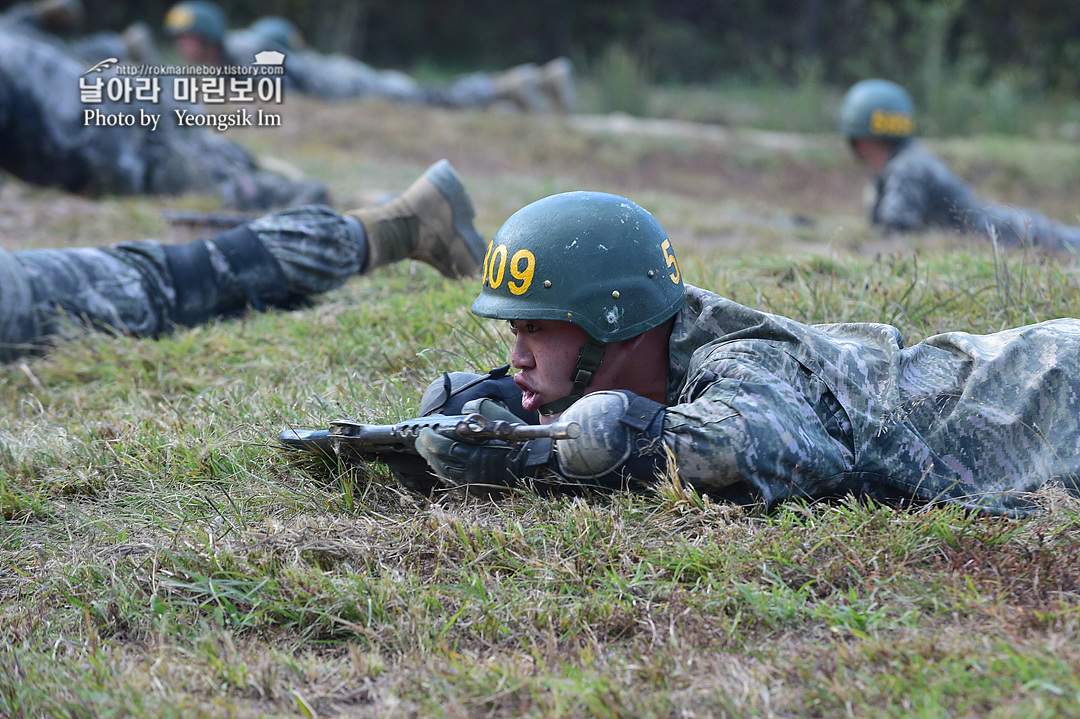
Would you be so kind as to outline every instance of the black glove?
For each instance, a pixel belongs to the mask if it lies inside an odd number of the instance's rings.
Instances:
[[[539,413],[525,411],[521,405],[522,393],[513,380],[513,376],[509,374],[509,364],[489,371],[486,375],[464,372],[445,373],[437,380],[431,383],[423,394],[420,406],[420,415],[440,414],[445,415],[454,415],[463,413],[463,404],[485,398],[494,399],[515,415],[512,421],[539,424]]]
[[[433,473],[428,463],[420,456],[410,454],[388,453],[377,457],[381,462],[387,466],[400,485],[409,490],[424,495],[430,495],[433,490],[445,484]]]
[[[533,424],[538,422],[537,412],[528,413],[521,406],[521,392],[509,374],[509,365],[490,370],[486,375],[463,372],[445,373],[425,390],[421,400],[420,414],[425,416],[442,415],[454,415],[468,413],[463,406],[488,397],[509,410],[510,416],[497,415],[502,419]],[[390,470],[400,484],[409,490],[429,495],[434,488],[447,485],[447,481],[443,480],[432,471],[432,466],[421,456],[397,454],[386,454],[379,458]],[[488,407],[489,414],[496,411]],[[460,482],[452,480],[455,485]]]
[[[535,439],[515,445],[493,440],[481,443],[446,437],[430,429],[424,429],[417,439],[416,449],[437,475],[455,485],[498,487],[518,486],[522,480],[536,476],[548,464],[553,444],[550,439]],[[492,399],[486,398],[465,403],[461,410],[466,414],[477,412],[492,420],[520,422],[520,418]]]

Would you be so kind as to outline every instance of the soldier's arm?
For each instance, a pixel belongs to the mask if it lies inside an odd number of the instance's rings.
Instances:
[[[878,197],[872,215],[872,221],[887,231],[900,232],[908,232],[926,229],[929,223],[929,182],[922,174],[902,169],[888,173],[881,180],[878,187]]]
[[[626,392],[599,392],[586,395],[561,416],[583,428],[579,439],[555,442],[552,468],[569,481],[632,489],[650,485],[673,469],[682,481],[700,491],[737,500],[761,499],[767,504],[792,496],[818,496],[840,490],[853,465],[851,427],[847,415],[823,381],[782,351],[764,343],[760,346],[717,352],[693,371],[677,403],[665,407]]]

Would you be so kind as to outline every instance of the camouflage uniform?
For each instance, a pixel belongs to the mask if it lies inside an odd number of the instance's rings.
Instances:
[[[1064,225],[1029,210],[999,205],[989,205],[979,198],[971,187],[950,171],[943,162],[917,141],[909,140],[901,144],[876,182],[876,195],[871,214],[872,222],[891,230],[907,231],[931,228],[951,228],[995,236],[1005,246],[1035,245],[1052,250],[1080,251],[1080,227]]]
[[[103,328],[141,336],[153,336],[168,332],[175,325],[190,325],[251,307],[288,306],[306,297],[335,288],[365,268],[369,254],[364,229],[356,217],[340,215],[327,207],[314,205],[273,213],[216,237],[184,245],[165,245],[153,240],[117,244],[107,248],[45,249],[9,253],[0,248],[0,362],[40,347],[48,338],[72,328]]]
[[[306,48],[294,49],[279,46],[249,29],[229,31],[224,40],[224,63],[234,65],[249,64],[257,52],[269,49],[285,53],[286,80],[289,89],[326,100],[365,98],[384,99],[399,102],[463,108],[487,106],[495,100],[495,88],[490,76],[482,73],[467,75],[444,87],[423,87],[407,74],[393,70],[377,70],[355,58],[340,54],[323,54]]]
[[[81,101],[79,78],[89,67],[59,44],[31,30],[17,30],[0,26],[0,167],[26,181],[79,193],[154,194],[176,194],[192,191],[218,191],[227,206],[243,209],[260,209],[327,201],[326,189],[321,183],[293,180],[278,173],[260,169],[249,151],[208,128],[182,127],[173,122],[173,103],[166,94],[172,83],[164,82],[159,103],[140,102],[116,103],[104,98],[102,104],[86,105]],[[106,115],[116,113],[137,114],[142,109],[162,116],[155,130],[143,126],[117,127],[84,125],[84,110],[96,108]]]
[[[678,314],[670,342],[668,401],[663,422],[664,443],[673,451],[680,477],[700,490],[735,499],[761,498],[768,504],[792,497],[821,497],[852,493],[883,498],[947,501],[993,513],[1021,515],[1031,510],[1027,494],[1050,482],[1061,482],[1074,494],[1080,489],[1080,320],[1057,320],[983,336],[954,332],[937,335],[906,349],[897,328],[869,322],[810,326],[745,307],[706,291],[689,287],[687,304]]]

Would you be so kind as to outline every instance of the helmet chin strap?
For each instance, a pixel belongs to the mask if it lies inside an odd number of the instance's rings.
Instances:
[[[580,350],[576,365],[571,378],[573,385],[571,392],[563,398],[552,401],[538,408],[538,412],[542,415],[551,415],[559,413],[565,410],[583,396],[587,387],[601,364],[605,353],[606,343],[599,342],[590,336]]]

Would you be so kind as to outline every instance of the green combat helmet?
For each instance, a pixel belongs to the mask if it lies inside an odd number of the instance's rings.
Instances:
[[[893,82],[881,79],[867,79],[857,83],[848,90],[842,102],[839,121],[840,130],[849,140],[868,138],[890,141],[900,141],[911,137],[915,132],[914,106],[910,96],[904,88]]]
[[[269,43],[282,50],[288,50],[292,51],[299,50],[304,47],[303,37],[298,27],[288,19],[278,16],[264,16],[251,24],[248,29]]]
[[[579,191],[554,195],[529,204],[512,215],[497,232],[489,246],[483,266],[483,288],[470,309],[478,316],[506,320],[558,320],[572,322],[585,330],[590,339],[581,352],[572,379],[575,387],[569,396],[540,408],[542,414],[558,413],[580,398],[601,362],[606,344],[632,338],[667,321],[684,305],[686,294],[676,258],[666,233],[651,214],[628,199],[611,194]]]
[[[208,0],[187,0],[172,7],[165,16],[164,24],[166,33],[171,37],[191,33],[199,36],[209,41],[220,43],[224,40],[227,28],[226,16],[222,9],[215,3]]]

